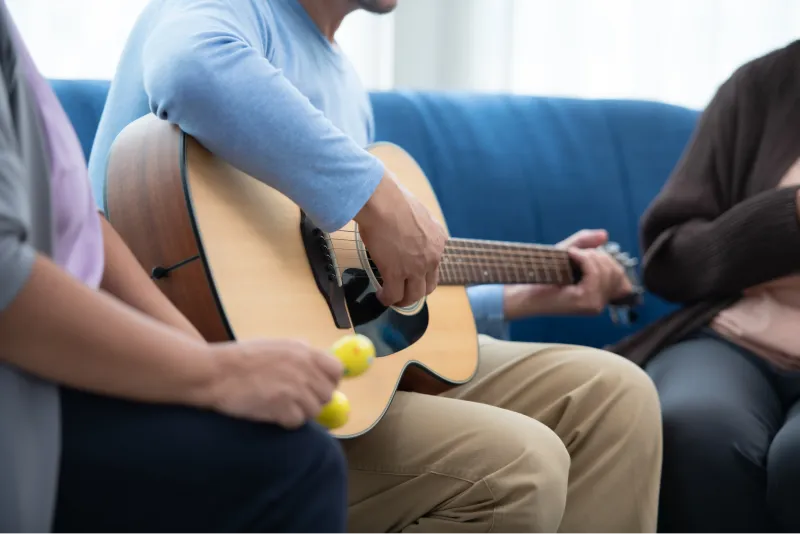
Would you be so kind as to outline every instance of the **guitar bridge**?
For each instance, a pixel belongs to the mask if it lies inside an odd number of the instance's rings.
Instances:
[[[337,328],[348,329],[352,327],[345,303],[345,294],[341,284],[341,280],[335,260],[330,248],[330,241],[326,234],[322,231],[301,211],[300,231],[308,260],[317,286],[327,303]]]

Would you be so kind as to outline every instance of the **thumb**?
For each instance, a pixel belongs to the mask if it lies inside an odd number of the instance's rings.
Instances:
[[[605,230],[599,229],[588,229],[586,230],[582,230],[571,236],[564,242],[568,247],[573,247],[581,249],[588,249],[600,247],[608,242],[608,234]]]

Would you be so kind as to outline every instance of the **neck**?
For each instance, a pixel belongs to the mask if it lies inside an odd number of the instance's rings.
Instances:
[[[336,33],[346,15],[355,10],[354,4],[349,0],[298,0],[318,27],[323,35],[332,43],[334,42]]]
[[[530,283],[554,285],[570,285],[578,282],[580,275],[566,251],[552,247],[536,245],[467,239],[449,239],[446,245],[445,252],[440,268],[440,285],[466,285],[492,283],[505,284],[526,284]]]

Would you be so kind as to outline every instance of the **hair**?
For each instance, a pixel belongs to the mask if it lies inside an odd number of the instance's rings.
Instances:
[[[386,14],[391,12],[396,8],[397,0],[358,0],[358,4],[360,8],[373,13],[380,14]]]

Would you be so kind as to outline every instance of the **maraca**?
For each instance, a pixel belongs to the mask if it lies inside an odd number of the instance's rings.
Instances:
[[[351,378],[361,375],[370,367],[374,360],[376,353],[374,345],[368,337],[360,334],[351,334],[343,337],[332,346],[331,350],[336,357],[341,361],[344,367],[344,377]]]
[[[343,337],[331,347],[331,351],[342,363],[344,367],[344,378],[351,378],[363,374],[371,365],[374,360],[376,352],[373,344],[368,337],[358,334],[352,334]],[[337,390],[333,395],[331,401],[323,407],[315,421],[329,429],[339,428],[347,422],[350,411],[349,401],[343,393]]]

